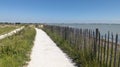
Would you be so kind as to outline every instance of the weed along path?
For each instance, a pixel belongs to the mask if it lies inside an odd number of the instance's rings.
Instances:
[[[32,47],[32,52],[30,58],[31,56],[31,61],[29,62],[28,67],[75,67],[73,63],[71,61],[66,55],[66,54],[62,52],[50,38],[45,32],[40,29],[37,29],[36,27],[36,35],[33,48]]]
[[[21,27],[10,32],[2,35],[0,35],[0,39],[2,39],[6,37],[10,36],[18,32],[24,28],[24,26]]]

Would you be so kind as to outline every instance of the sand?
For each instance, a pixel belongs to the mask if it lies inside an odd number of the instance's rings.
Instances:
[[[16,33],[23,29],[25,27],[23,26],[10,32],[2,35],[0,35],[0,39],[2,39],[6,37],[11,36]]]

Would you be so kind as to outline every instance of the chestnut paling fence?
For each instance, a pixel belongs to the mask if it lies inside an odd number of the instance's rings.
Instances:
[[[44,25],[44,28],[49,30],[54,33],[55,33],[61,37],[66,40],[71,44],[69,45],[73,45],[79,49],[77,50],[79,50],[83,51],[84,55],[86,53],[91,53],[91,57],[89,58],[92,58],[99,62],[99,66],[101,67],[105,66],[103,67],[120,67],[120,50],[119,52],[120,48],[118,42],[118,34],[114,35],[113,34],[113,33],[108,32],[107,34],[101,35],[99,30],[97,29],[93,30],[87,29],[82,29],[67,27],[56,26],[52,25],[54,26],[50,25]]]

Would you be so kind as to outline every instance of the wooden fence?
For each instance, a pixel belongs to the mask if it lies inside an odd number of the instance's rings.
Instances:
[[[118,43],[118,34],[114,35],[113,34],[113,33],[108,32],[107,34],[101,35],[99,29],[94,30],[88,29],[81,29],[68,27],[54,26],[48,25],[44,25],[44,28],[50,30],[50,31],[55,33],[61,37],[66,40],[71,44],[69,45],[73,45],[79,49],[77,50],[80,50],[84,52],[84,54],[89,53],[91,53],[92,58],[99,62],[99,64],[100,62],[99,67],[120,67],[120,45]]]

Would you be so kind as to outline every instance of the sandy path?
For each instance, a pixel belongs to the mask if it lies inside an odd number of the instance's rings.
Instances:
[[[21,27],[10,32],[2,35],[0,35],[0,39],[2,39],[6,37],[10,36],[16,33],[24,28],[24,26]]]
[[[32,49],[31,57],[31,61],[29,62],[28,67],[75,67],[73,63],[71,63],[70,59],[67,58],[67,57],[56,45],[49,37],[45,32],[40,29],[36,29],[36,35],[34,45]]]

